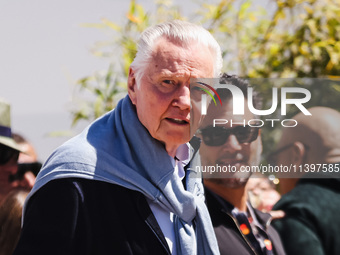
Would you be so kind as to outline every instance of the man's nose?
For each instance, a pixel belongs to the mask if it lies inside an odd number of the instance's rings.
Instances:
[[[225,143],[222,145],[223,150],[228,151],[237,151],[242,149],[242,147],[237,138],[234,134],[231,134],[227,139]]]
[[[172,105],[178,107],[182,110],[190,110],[190,91],[189,84],[183,84],[177,89],[174,100],[173,101]]]

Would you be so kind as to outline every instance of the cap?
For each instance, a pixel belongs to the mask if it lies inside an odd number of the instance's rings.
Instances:
[[[11,127],[10,108],[10,104],[8,103],[4,100],[0,98],[0,144],[2,144],[19,151],[22,151],[19,145],[13,140],[12,136]]]

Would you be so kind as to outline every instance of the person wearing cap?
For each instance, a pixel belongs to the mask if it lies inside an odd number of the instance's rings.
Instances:
[[[12,176],[12,180],[17,180],[26,181],[28,186],[33,187],[34,183],[35,183],[36,177],[40,170],[42,166],[42,165],[38,160],[38,156],[35,149],[32,144],[21,135],[17,133],[12,133],[12,136],[14,140],[20,147],[22,151],[19,155],[18,160],[18,169],[17,174]]]
[[[18,170],[18,166],[17,161],[18,161],[19,153],[22,151],[20,147],[14,140],[12,137],[11,125],[10,110],[10,104],[0,98],[0,203],[6,195],[13,189],[17,187],[27,188],[29,189],[33,187],[33,182],[30,180],[24,177],[20,180],[16,180],[11,177],[15,176]]]

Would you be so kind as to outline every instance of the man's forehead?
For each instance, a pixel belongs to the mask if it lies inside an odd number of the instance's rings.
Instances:
[[[152,63],[157,69],[164,70],[169,75],[174,75],[171,73],[175,73],[180,77],[184,77],[182,76],[197,78],[210,78],[213,74],[213,69],[214,61],[210,51],[208,47],[202,44],[196,43],[190,47],[183,46],[174,43],[165,39],[159,39],[155,44],[151,55],[152,59]]]
[[[176,65],[168,66],[164,66],[164,68],[160,68],[157,73],[153,74],[158,78],[159,77],[166,77],[179,78],[177,79],[183,78],[187,78],[191,76],[191,74],[190,70],[188,70],[181,68],[175,64]]]
[[[187,49],[189,48],[185,47],[178,43],[176,43],[172,40],[168,40],[167,38],[161,37],[163,38],[159,38],[154,44],[152,49],[152,53],[151,55],[153,59],[161,58],[165,56],[167,57],[169,53],[174,54],[174,53],[177,55],[171,55],[174,57],[178,57],[179,61],[181,59],[180,57],[180,53],[182,50],[184,54]]]
[[[235,115],[233,112],[233,101],[232,99],[228,99],[223,101],[222,102],[222,106],[220,105],[210,105],[208,109],[207,114],[204,119],[203,123],[203,127],[204,126],[212,125],[214,119],[221,119],[228,120],[228,122],[225,126],[230,126],[230,122],[232,121],[233,122],[233,126],[242,125],[244,124],[244,120],[247,126],[248,121],[251,120],[255,119],[255,116],[251,113],[249,109],[248,110],[247,100],[245,100],[244,111],[245,109],[245,114],[243,115]]]

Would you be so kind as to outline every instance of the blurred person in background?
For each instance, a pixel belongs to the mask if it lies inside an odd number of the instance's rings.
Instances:
[[[17,188],[12,190],[9,194],[8,193],[0,204],[0,255],[12,255],[20,236],[21,227],[21,223],[22,213],[24,202],[29,192],[30,191],[26,189]]]
[[[215,172],[211,174],[203,171],[204,182],[206,189],[206,201],[218,242],[221,255],[270,254],[285,254],[279,236],[270,224],[271,220],[271,215],[260,211],[252,207],[248,200],[248,196],[246,185],[251,176],[251,172],[245,173],[237,173],[225,172],[219,173]],[[245,99],[245,115],[233,115],[233,99],[232,95],[228,89],[217,89],[217,93],[219,94],[222,101],[222,105],[218,107],[212,104],[208,107],[207,114],[204,119],[202,124],[198,131],[197,135],[202,141],[199,152],[200,152],[202,167],[218,166],[223,167],[235,167],[238,171],[243,166],[255,166],[259,164],[262,150],[262,145],[259,127],[250,127],[247,123],[256,117],[249,111],[247,104],[247,93],[248,83],[237,77],[224,74],[220,80],[221,84],[231,84],[241,89]],[[229,121],[226,124],[213,126],[214,119],[225,119]],[[258,108],[259,99],[255,96],[253,100],[255,108]]]
[[[246,187],[248,191],[249,197],[252,204],[255,208],[263,212],[271,213],[272,208],[281,197],[280,193],[276,189],[276,185],[266,176],[260,173],[254,173],[248,182]]]
[[[16,143],[12,137],[11,123],[10,118],[10,105],[6,102],[0,98],[0,201],[13,189],[17,187],[32,188],[33,182],[24,178],[20,180],[16,177],[18,173],[18,160],[19,154],[21,150],[20,146]]]
[[[34,183],[35,183],[36,177],[40,170],[42,166],[42,165],[38,160],[38,156],[35,149],[32,144],[21,135],[13,132],[12,136],[15,141],[20,147],[22,152],[20,152],[18,160],[18,170],[17,174],[12,177],[15,179],[23,181],[21,182],[26,182],[28,187],[33,187]]]
[[[38,156],[35,149],[31,143],[21,135],[17,133],[12,133],[12,137],[17,144],[19,144],[20,147],[22,152],[19,154],[18,163],[30,163],[37,162],[38,160]]]
[[[282,197],[272,209],[276,210],[283,210],[286,216],[272,222],[280,235],[287,253],[303,255],[340,255],[340,219],[339,215],[340,207],[340,181],[339,177],[340,163],[340,113],[333,109],[325,107],[314,107],[307,110],[313,115],[309,116],[300,113],[293,117],[298,123],[297,127],[284,129],[276,150],[271,154],[270,161],[280,165],[297,167],[298,171],[289,178],[280,178],[280,189]],[[318,163],[321,168],[311,173],[313,168],[318,169]],[[303,168],[300,174],[300,167]]]

